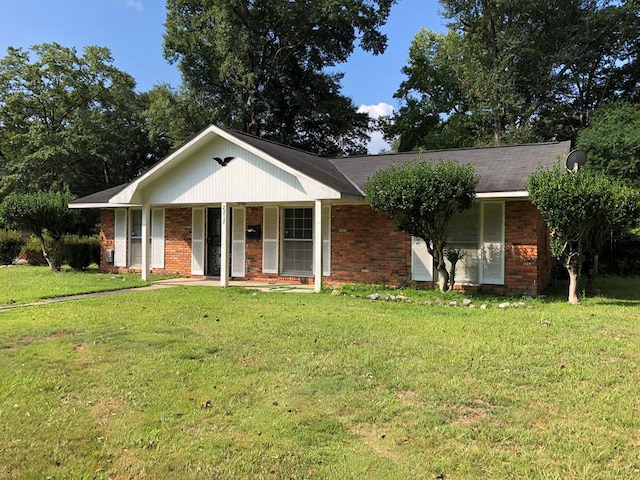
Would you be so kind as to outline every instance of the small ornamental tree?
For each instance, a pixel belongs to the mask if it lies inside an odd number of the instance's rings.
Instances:
[[[422,160],[405,163],[399,166],[393,165],[376,173],[366,184],[365,193],[368,201],[373,208],[385,212],[395,220],[399,229],[424,240],[428,251],[435,260],[438,276],[438,284],[441,291],[446,291],[449,287],[449,275],[445,262],[445,250],[448,233],[448,224],[453,215],[471,207],[479,179],[471,165],[461,165],[454,161],[439,162],[434,164]]]
[[[56,256],[49,256],[45,244],[45,234],[49,235],[54,242],[53,251],[63,235],[72,230],[77,216],[77,212],[69,210],[68,204],[72,197],[68,192],[37,192],[35,193],[23,194],[15,193],[8,195],[0,205],[0,223],[10,228],[24,229],[32,233],[39,239],[44,257],[53,271],[60,268],[60,263]]]
[[[597,255],[610,232],[621,231],[637,223],[640,212],[640,193],[635,189],[623,186],[601,174],[583,169],[574,173],[568,173],[559,162],[551,170],[538,169],[530,176],[528,188],[530,198],[545,219],[550,230],[551,249],[554,256],[562,262],[569,274],[569,284],[568,301],[573,304],[580,304],[577,294],[577,286],[583,262],[587,255]]]

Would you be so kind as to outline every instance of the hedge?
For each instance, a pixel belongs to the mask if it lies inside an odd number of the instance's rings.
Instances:
[[[22,237],[21,232],[14,230],[0,229],[0,265],[6,265],[11,264],[18,258],[21,249],[25,242]]]

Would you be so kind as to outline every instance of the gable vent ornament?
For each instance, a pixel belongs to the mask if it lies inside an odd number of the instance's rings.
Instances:
[[[565,162],[566,169],[570,172],[577,172],[586,162],[587,158],[586,154],[583,150],[577,149],[573,149],[567,156]]]
[[[218,157],[213,157],[213,160],[217,162],[220,166],[224,167],[228,165],[235,157],[226,157],[223,159],[222,159]]]

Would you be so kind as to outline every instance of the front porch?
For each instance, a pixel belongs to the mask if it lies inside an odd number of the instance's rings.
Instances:
[[[292,292],[299,293],[312,293],[316,290],[313,284],[308,285],[294,284],[287,284],[271,282],[265,282],[245,280],[230,280],[227,286],[234,287],[238,287],[265,292],[277,292],[288,293]],[[219,277],[205,277],[201,278],[185,277],[178,277],[154,282],[154,285],[169,286],[195,286],[220,287],[221,283]]]

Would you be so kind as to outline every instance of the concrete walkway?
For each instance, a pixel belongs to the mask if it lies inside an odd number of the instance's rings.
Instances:
[[[219,279],[172,278],[172,279],[161,280],[147,286],[123,289],[64,296],[44,299],[33,302],[7,305],[0,305],[0,311],[33,306],[45,305],[55,303],[114,295],[134,292],[154,290],[169,288],[180,286],[197,286],[220,287]],[[231,281],[229,286],[238,287],[242,287],[264,292],[305,293],[314,293],[313,286],[279,284],[269,284],[257,282],[241,281]]]

